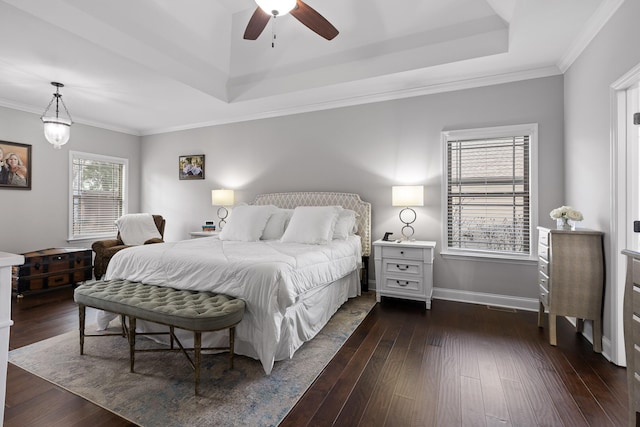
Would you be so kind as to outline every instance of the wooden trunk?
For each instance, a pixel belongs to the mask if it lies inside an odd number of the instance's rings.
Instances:
[[[12,281],[12,288],[20,298],[25,292],[41,290],[83,282],[92,278],[92,253],[91,249],[73,248],[51,248],[21,254],[25,257],[25,263],[21,266],[13,268]]]

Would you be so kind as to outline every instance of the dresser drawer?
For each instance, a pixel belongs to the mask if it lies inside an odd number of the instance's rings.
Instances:
[[[549,294],[548,289],[547,289],[541,285],[539,287],[539,298],[542,303],[546,306],[550,305],[549,304]]]
[[[632,310],[634,314],[640,316],[640,286],[634,284],[632,290]]]
[[[548,261],[549,257],[549,247],[541,244],[541,245],[538,246],[538,252],[539,258],[544,259],[542,260]]]
[[[540,244],[548,246],[549,244],[549,233],[547,232],[540,231],[539,238],[539,242]]]
[[[391,260],[385,260],[384,265],[385,274],[386,273],[390,275],[399,274],[404,274],[421,277],[423,276],[423,272],[422,263],[411,261],[407,261],[403,260],[399,261]]]
[[[384,284],[385,289],[389,290],[393,290],[397,292],[407,293],[411,293],[422,294],[424,291],[423,281],[420,279],[411,279],[391,278],[387,277]]]
[[[632,321],[631,326],[633,341],[635,343],[640,343],[640,318],[638,315],[634,314],[632,316]]]
[[[382,248],[382,258],[404,259],[423,260],[424,256],[423,248],[414,248],[400,247],[386,246]]]
[[[549,276],[549,262],[541,258],[539,258],[538,263],[539,271],[543,273],[547,276]]]
[[[544,274],[543,272],[539,272],[538,274],[538,278],[539,286],[544,288],[545,290],[549,291],[550,289],[550,281],[549,277]]]

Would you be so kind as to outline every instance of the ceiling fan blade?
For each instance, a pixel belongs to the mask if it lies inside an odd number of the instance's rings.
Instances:
[[[249,40],[256,40],[260,35],[266,26],[272,16],[266,13],[259,7],[257,7],[247,25],[243,38]]]
[[[331,40],[337,36],[339,32],[331,23],[315,10],[300,0],[297,0],[297,6],[289,13],[292,15],[303,24],[316,33],[328,40]]]

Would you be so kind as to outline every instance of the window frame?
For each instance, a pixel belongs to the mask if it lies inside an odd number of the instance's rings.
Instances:
[[[443,157],[442,195],[442,248],[441,255],[447,258],[459,258],[471,260],[477,260],[489,258],[496,261],[521,262],[528,264],[537,261],[537,243],[536,236],[538,220],[538,123],[533,123],[525,124],[480,128],[443,131],[441,135]],[[530,242],[528,254],[520,254],[480,249],[455,248],[448,246],[448,159],[449,155],[447,145],[450,141],[459,140],[489,139],[494,138],[520,136],[529,135],[529,236]]]
[[[93,240],[104,238],[115,238],[116,232],[95,233],[90,235],[84,235],[78,236],[74,235],[74,220],[73,215],[74,193],[74,182],[73,167],[75,158],[86,160],[92,160],[104,162],[109,162],[122,165],[124,166],[122,189],[122,214],[128,213],[129,195],[128,189],[129,185],[129,160],[125,158],[75,151],[69,151],[69,163],[68,168],[69,176],[68,199],[68,235],[67,242]]]

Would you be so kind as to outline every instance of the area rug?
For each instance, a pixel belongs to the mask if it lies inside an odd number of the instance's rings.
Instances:
[[[135,373],[129,373],[128,341],[123,337],[89,338],[85,339],[85,356],[80,356],[77,330],[9,352],[9,362],[76,394],[134,423],[145,426],[275,426],[282,420],[376,303],[370,292],[353,299],[343,305],[315,338],[302,346],[290,360],[276,362],[270,375],[266,376],[259,361],[243,356],[235,356],[233,369],[229,370],[228,353],[202,355],[200,393],[195,397],[193,372],[182,353],[136,353]]]

